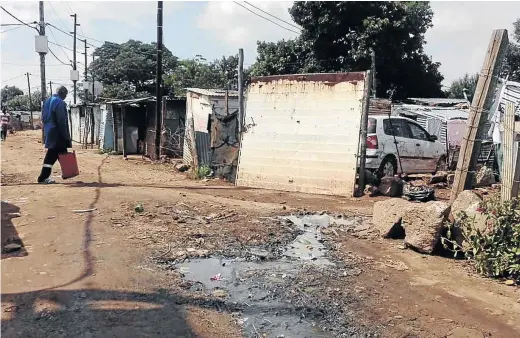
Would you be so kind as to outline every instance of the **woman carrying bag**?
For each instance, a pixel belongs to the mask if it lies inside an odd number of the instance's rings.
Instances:
[[[75,156],[75,153],[68,153],[66,148],[72,148],[72,144],[69,130],[67,109],[64,100],[68,94],[68,90],[64,86],[60,86],[55,94],[44,102],[43,113],[42,119],[44,131],[46,153],[40,175],[38,178],[38,183],[43,184],[51,184],[56,182],[50,176],[52,172],[52,168],[56,161],[59,160],[62,168],[62,176],[64,179],[73,177],[78,175],[79,173]]]

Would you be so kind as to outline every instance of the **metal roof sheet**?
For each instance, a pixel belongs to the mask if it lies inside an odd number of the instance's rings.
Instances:
[[[468,101],[464,99],[443,98],[410,98],[407,100],[416,101],[414,102],[430,105],[438,105],[442,104],[443,105],[453,105],[461,103],[465,103]]]
[[[399,114],[399,113],[419,115],[420,116],[433,117],[441,119],[446,121],[456,119],[467,119],[469,115],[469,110],[460,109],[456,108],[451,108],[429,107],[418,105],[412,105],[404,104],[402,105],[394,105],[393,109],[393,113]]]
[[[126,100],[122,100],[108,101],[104,103],[108,104],[130,104],[142,102],[147,101],[155,101],[155,97],[145,97],[147,98],[131,99]]]
[[[192,92],[203,95],[212,96],[224,97],[226,92],[226,90],[220,89],[212,89],[192,88],[186,88],[186,90]],[[228,90],[228,97],[238,97],[238,91],[232,90]]]

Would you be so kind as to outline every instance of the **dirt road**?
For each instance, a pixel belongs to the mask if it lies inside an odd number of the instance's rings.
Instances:
[[[21,245],[13,253],[2,252],[2,336],[7,337],[308,337],[520,337],[520,293],[518,289],[472,275],[463,262],[401,250],[399,241],[381,240],[371,232],[369,220],[374,199],[364,198],[358,200],[251,189],[236,188],[221,181],[191,181],[168,165],[152,164],[136,157],[125,161],[122,157],[98,154],[95,150],[76,150],[80,163],[81,177],[49,186],[35,184],[44,153],[36,131],[12,134],[2,146],[2,248],[8,243]],[[301,216],[290,219],[274,217],[292,214]],[[321,218],[306,213],[324,214]],[[59,175],[58,164],[54,174]]]

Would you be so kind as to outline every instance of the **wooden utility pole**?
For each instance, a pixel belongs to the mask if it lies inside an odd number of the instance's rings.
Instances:
[[[238,126],[238,130],[240,134],[243,130],[244,124],[244,84],[243,71],[244,55],[243,50],[241,47],[239,50],[238,79],[238,83],[237,86],[239,98],[238,99],[239,103]]]
[[[40,117],[40,121],[42,129],[42,144],[44,143],[44,139],[43,116],[43,109],[46,98],[47,99],[46,88],[46,84],[45,61],[45,53],[41,52],[43,53],[39,53],[40,57],[40,67],[41,89],[41,102]],[[39,36],[45,36],[44,8],[44,1],[39,1],[39,20],[40,18],[39,27]],[[33,123],[31,117],[31,125]],[[51,96],[52,94],[52,88],[51,90]]]
[[[455,200],[459,193],[465,189],[471,188],[474,176],[473,172],[468,175],[469,171],[474,171],[480,151],[481,142],[486,132],[484,128],[488,115],[488,111],[492,104],[497,85],[499,73],[504,56],[508,46],[508,41],[507,30],[494,30],[479,77],[472,103],[470,109],[465,136],[462,141],[458,162],[451,194],[451,201]]]
[[[162,109],[161,105],[162,101],[162,51],[163,29],[163,2],[158,0],[157,15],[157,63],[156,86],[156,123],[155,154],[156,160],[160,160],[160,146],[161,142],[162,120]]]
[[[371,70],[366,71],[364,91],[362,109],[361,124],[360,129],[360,136],[359,143],[360,141],[359,154],[359,163],[358,167],[359,169],[358,190],[356,195],[359,197],[362,197],[366,182],[365,170],[366,164],[367,131],[368,125],[368,116],[370,99],[371,83],[372,81]]]
[[[89,48],[87,45],[87,39],[85,39],[83,40],[84,44],[84,63],[85,67],[84,72],[84,81],[87,82],[87,75],[88,77],[87,68],[88,61],[87,58],[88,57],[87,50]],[[88,101],[88,90],[87,86],[84,86],[84,100],[85,106]]]
[[[371,50],[371,70],[372,76],[371,80],[372,84],[371,92],[372,91],[371,96],[374,98],[376,98],[376,79],[375,81],[376,73],[376,65],[375,52],[373,48]]]
[[[31,91],[30,80],[29,75],[30,77],[30,73],[26,73],[27,79],[28,90],[29,100],[30,121],[31,130],[32,129],[34,129],[33,120],[32,103]]]
[[[50,91],[50,95],[51,97],[53,93],[52,86],[52,81],[49,81]]]
[[[77,14],[73,14],[70,16],[74,18],[74,28],[73,32],[70,33],[73,34],[73,70],[76,71],[77,69],[76,51],[77,51],[76,45],[77,39],[76,40],[77,26],[78,26],[77,21]],[[73,103],[76,104],[77,88],[77,80],[73,80]]]

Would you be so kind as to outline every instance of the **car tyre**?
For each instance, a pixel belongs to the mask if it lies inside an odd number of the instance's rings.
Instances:
[[[397,173],[397,162],[395,158],[393,157],[386,157],[381,164],[378,174],[380,178],[387,176],[392,177],[396,175]]]

